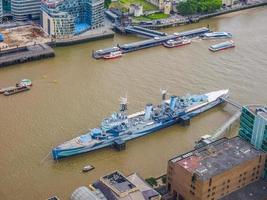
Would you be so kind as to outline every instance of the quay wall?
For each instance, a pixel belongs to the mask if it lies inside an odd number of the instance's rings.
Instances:
[[[16,64],[23,63],[31,61],[44,59],[47,58],[54,57],[55,55],[55,53],[53,49],[49,46],[45,44],[36,44],[36,45],[20,47],[12,49],[1,51],[0,52],[0,67],[2,67]]]

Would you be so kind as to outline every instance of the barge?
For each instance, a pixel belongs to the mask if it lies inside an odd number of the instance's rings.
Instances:
[[[30,87],[28,86],[20,86],[18,87],[14,87],[16,88],[6,90],[3,94],[6,96],[8,96],[22,92],[30,90]]]
[[[89,132],[61,144],[52,149],[52,158],[55,160],[99,149],[110,146],[114,146],[115,141],[121,140],[119,144],[125,143],[126,141],[141,137],[178,123],[189,124],[191,118],[216,106],[223,102],[228,95],[228,90],[221,90],[199,95],[172,96],[168,99],[166,99],[167,90],[162,90],[162,102],[158,105],[147,104],[144,110],[130,115],[127,114],[127,98],[121,98],[120,106],[120,110],[112,114],[101,122],[99,127],[93,129]]]
[[[233,41],[225,41],[227,42],[218,43],[220,44],[211,45],[209,48],[210,51],[215,52],[226,49],[235,47],[235,45]]]

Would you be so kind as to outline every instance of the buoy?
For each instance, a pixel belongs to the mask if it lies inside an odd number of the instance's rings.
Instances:
[[[43,75],[42,78],[45,79],[48,77],[45,75]]]
[[[58,83],[58,81],[56,80],[54,80],[53,83]]]

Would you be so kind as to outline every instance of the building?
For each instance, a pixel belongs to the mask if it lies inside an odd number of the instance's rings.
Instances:
[[[104,0],[42,0],[41,9],[42,13],[41,20],[42,26],[45,32],[57,38],[68,37],[79,34],[85,31],[90,29],[94,29],[100,27],[104,25]]]
[[[134,16],[137,17],[144,15],[143,14],[143,6],[142,5],[132,4],[131,3],[129,10],[129,14]]]
[[[242,109],[242,113],[240,119],[240,123],[239,136],[245,140],[249,142],[256,148],[265,151],[263,152],[267,152],[267,107],[259,106],[244,106]],[[266,180],[267,178],[267,162],[266,160],[265,169],[265,174],[264,176]]]
[[[0,25],[2,22],[3,12],[3,8],[2,1],[0,0]]]
[[[148,0],[146,1],[157,7],[161,10],[165,9],[164,8],[164,0]]]
[[[266,157],[266,153],[260,150],[255,149],[252,145],[239,137],[235,137],[230,139],[224,138],[213,142],[208,145],[173,158],[168,162],[167,181],[167,186],[169,193],[175,197],[175,199],[184,200],[217,200],[255,181],[259,180],[263,173]]]
[[[39,0],[11,0],[11,13],[15,21],[21,21],[32,20],[36,20],[40,19],[40,9],[41,1]]]
[[[247,200],[245,199],[254,200],[266,200],[267,198],[267,182],[262,179],[259,179],[259,180],[252,183],[238,190],[227,195],[221,199],[219,200]]]
[[[166,0],[164,3],[164,14],[165,14],[169,15],[171,11],[172,7],[172,2],[168,0]]]
[[[11,11],[11,0],[2,0],[3,8],[3,13],[10,13]]]
[[[111,200],[160,200],[161,198],[160,194],[150,187],[138,174],[134,173],[126,177],[121,173],[117,171],[100,178],[99,180],[92,184],[92,187],[93,191],[95,190],[99,191],[104,195],[106,199]]]

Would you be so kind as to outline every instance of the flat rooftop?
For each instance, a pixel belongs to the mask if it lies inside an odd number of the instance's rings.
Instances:
[[[115,172],[103,177],[102,178],[101,180],[105,182],[108,186],[111,186],[111,188],[115,188],[118,192],[123,193],[133,189],[137,187],[132,183],[125,177],[120,173],[117,171]]]
[[[169,161],[172,162],[183,167],[185,169],[193,174],[193,173],[197,174],[200,179],[205,180],[222,173],[238,165],[239,165],[248,160],[254,159],[256,157],[260,155],[265,155],[264,152],[256,149],[250,144],[238,137],[235,137],[230,139],[224,138],[218,140],[198,149],[189,152],[180,156],[174,158]]]
[[[245,199],[254,200],[266,200],[267,198],[267,181],[262,180],[264,179],[259,179],[259,180],[252,183],[234,192],[233,192],[226,196],[220,199],[221,200],[247,200]]]

